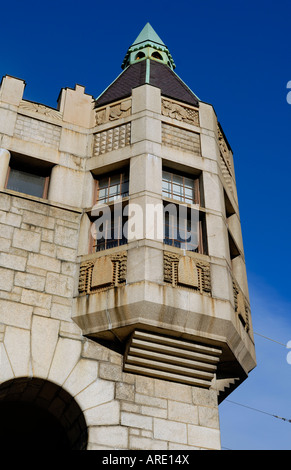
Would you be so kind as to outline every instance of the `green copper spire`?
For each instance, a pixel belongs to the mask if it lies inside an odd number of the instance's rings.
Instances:
[[[122,69],[123,69],[132,64],[146,59],[151,59],[156,60],[167,65],[173,70],[175,66],[173,59],[167,47],[161,39],[157,34],[149,23],[147,23],[134,42],[129,48],[122,64]]]
[[[149,23],[147,23],[136,39],[132,45],[133,46],[138,45],[141,43],[147,42],[151,42],[159,44],[165,46],[165,45]]]

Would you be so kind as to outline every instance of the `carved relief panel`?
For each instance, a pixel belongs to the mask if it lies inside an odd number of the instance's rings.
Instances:
[[[122,285],[126,282],[127,256],[127,251],[122,252],[100,257],[83,262],[80,267],[79,286],[79,294],[89,294],[97,291]]]
[[[168,252],[164,252],[164,281],[172,284],[173,287],[180,286],[188,287],[197,290],[201,293],[211,293],[210,264],[201,260],[186,256],[180,256],[174,253]]]
[[[126,117],[131,115],[131,100],[127,99],[127,100],[112,104],[107,106],[100,109],[96,109],[95,113],[95,117],[96,125],[100,125],[118,119]]]
[[[243,325],[246,331],[249,331],[250,326],[249,319],[249,308],[245,298],[237,283],[233,280],[234,302],[235,306],[235,310]]]
[[[165,116],[190,124],[197,125],[199,126],[199,113],[198,109],[183,105],[177,103],[171,100],[166,99],[162,98],[162,114]]]

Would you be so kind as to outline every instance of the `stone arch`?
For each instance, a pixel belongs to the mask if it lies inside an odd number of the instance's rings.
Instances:
[[[3,325],[1,334],[0,349],[0,388],[8,383],[20,384],[19,379],[36,384],[35,380],[52,383],[71,396],[81,409],[88,428],[88,447],[90,447],[90,435],[92,428],[109,423],[118,425],[119,421],[119,406],[115,398],[115,390],[114,383],[108,378],[101,378],[97,359],[102,358],[107,361],[106,350],[92,341],[80,335],[80,330],[73,323],[64,325],[61,321],[33,315],[30,329],[22,328],[17,326]],[[71,337],[65,337],[66,328]]]
[[[86,422],[82,411],[74,398],[61,387],[47,380],[28,377],[22,377],[4,382],[0,386],[0,440],[5,450],[83,450],[87,449],[88,434]]]

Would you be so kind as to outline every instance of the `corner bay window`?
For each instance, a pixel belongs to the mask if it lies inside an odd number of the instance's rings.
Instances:
[[[163,198],[162,202],[164,235],[161,241],[170,246],[190,251],[206,254],[205,215],[200,203],[201,198],[199,175],[191,177],[165,170],[163,174],[162,194]],[[91,241],[90,252],[96,252],[127,244],[132,222],[132,211],[128,217],[128,209],[132,210],[134,202],[128,207],[129,181],[129,175],[127,171],[100,176],[96,181],[96,187],[94,200],[95,204],[89,214],[92,222],[91,231]],[[142,223],[140,218],[137,224]]]
[[[167,170],[163,170],[162,183],[162,193],[164,200],[164,243],[171,246],[204,254],[206,253],[205,220],[205,215],[200,209],[200,180],[198,176],[187,176]]]

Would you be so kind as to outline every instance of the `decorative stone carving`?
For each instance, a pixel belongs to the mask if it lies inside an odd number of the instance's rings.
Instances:
[[[210,264],[194,258],[186,256],[180,256],[174,253],[168,252],[164,252],[164,281],[172,284],[173,287],[181,286],[188,287],[198,290],[202,293],[211,293]]]
[[[128,123],[123,125],[109,129],[105,131],[95,134],[94,139],[94,149],[93,147],[94,156],[98,156],[105,153],[110,151],[119,149],[124,147],[130,144],[131,127],[130,123]]]
[[[96,125],[100,125],[105,123],[111,121],[129,116],[130,116],[131,112],[131,100],[127,99],[127,100],[117,103],[109,105],[100,109],[96,109],[95,113],[95,117]]]
[[[217,128],[218,136],[218,140],[220,151],[220,164],[223,176],[229,189],[233,192],[232,177],[232,168],[230,156],[230,151],[224,137],[220,127],[218,124]]]
[[[218,138],[220,150],[226,162],[230,167],[231,165],[231,163],[229,157],[229,149],[222,133],[222,132],[219,125],[217,129],[218,133]]]
[[[181,105],[172,101],[166,99],[162,99],[162,114],[165,116],[190,124],[199,125],[199,111],[196,109],[187,106]]]
[[[32,102],[24,100],[20,102],[19,107],[21,110],[25,110],[31,112],[36,113],[59,120],[62,120],[62,113],[59,111],[55,109],[46,106],[42,104]]]
[[[127,258],[127,252],[123,251],[115,254],[100,257],[81,263],[79,281],[79,294],[89,294],[97,291],[122,285],[126,282]]]
[[[237,283],[233,280],[234,301],[235,305],[235,310],[243,325],[246,331],[249,331],[249,308],[245,298]]]
[[[220,165],[223,177],[224,177],[226,184],[227,185],[231,192],[233,192],[232,177],[232,175],[229,166],[227,165],[225,160],[221,152],[220,153]]]

